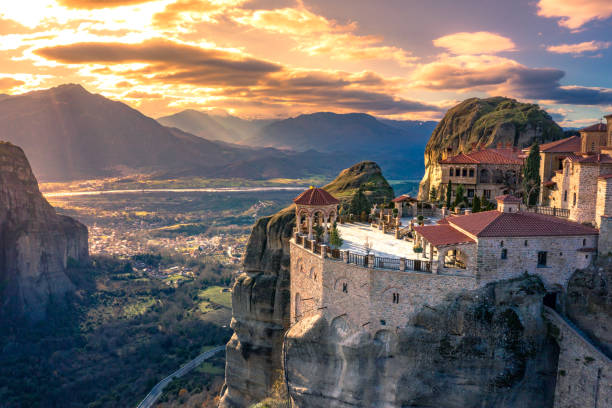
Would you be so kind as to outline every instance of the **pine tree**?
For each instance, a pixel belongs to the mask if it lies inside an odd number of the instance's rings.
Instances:
[[[435,187],[432,187],[430,190],[430,196],[429,198],[431,202],[434,202],[437,198],[437,191]]]
[[[332,227],[330,233],[329,242],[332,247],[337,249],[343,245],[343,240],[340,233],[337,228],[337,224],[335,222]]]
[[[456,193],[454,205],[455,207],[459,207],[463,205],[464,203],[464,186],[461,184],[459,184],[456,189]]]
[[[446,206],[449,210],[451,208],[452,190],[452,184],[450,180],[449,180],[446,192]]]
[[[523,187],[525,204],[530,205],[535,205],[539,196],[540,186],[540,182],[541,182],[539,173],[540,169],[540,155],[538,142],[537,142],[532,145],[523,170]]]
[[[481,210],[481,203],[479,197],[476,195],[473,200],[472,208],[472,212],[475,213],[480,212]]]

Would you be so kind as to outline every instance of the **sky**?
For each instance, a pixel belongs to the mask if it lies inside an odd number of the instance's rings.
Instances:
[[[247,118],[279,118],[320,111],[363,112],[390,119],[436,120],[450,107],[469,97],[506,96],[541,105],[564,127],[579,127],[600,121],[602,116],[612,111],[612,1],[606,0],[231,0],[22,0],[5,2],[0,7],[0,93],[17,94],[67,83],[79,83],[92,92],[126,103],[154,118],[187,109],[231,114]]]

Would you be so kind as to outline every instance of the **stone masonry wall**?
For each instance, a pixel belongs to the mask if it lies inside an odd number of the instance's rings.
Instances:
[[[568,193],[568,199],[570,211],[570,220],[582,223],[595,222],[595,208],[597,193],[597,185],[596,181],[599,174],[598,166],[592,165],[574,165],[573,173],[570,180],[570,190]],[[573,197],[576,193],[576,199],[575,204]]]
[[[301,303],[302,317],[318,313],[322,313],[330,323],[335,318],[341,316],[356,327],[362,327],[374,333],[379,330],[405,326],[411,316],[425,305],[434,304],[451,292],[475,289],[477,285],[476,278],[463,276],[447,276],[421,272],[372,269],[345,263],[339,260],[325,259],[291,242],[291,275],[292,323],[295,323],[295,300],[298,293]],[[398,295],[398,303],[393,302],[393,293]],[[343,291],[343,284],[346,284],[346,292]]]
[[[599,254],[606,255],[612,252],[612,216],[602,216],[601,219],[599,240],[598,243],[598,250]]]
[[[551,324],[551,332],[556,339],[560,348],[555,395],[554,408],[603,408],[612,406],[612,361],[594,347],[557,314],[545,308],[545,315]]]
[[[526,272],[539,275],[548,289],[560,289],[566,286],[568,279],[575,270],[585,268],[592,262],[594,252],[583,252],[578,250],[585,248],[597,248],[597,236],[552,237],[508,238],[479,238],[478,277],[483,283],[518,277]],[[547,251],[547,267],[538,267],[538,251]],[[503,248],[507,249],[507,259],[501,259],[501,252]]]
[[[612,216],[612,178],[605,179],[598,179],[597,184],[597,191],[596,214],[596,222],[598,228],[600,225],[601,217],[605,215]]]

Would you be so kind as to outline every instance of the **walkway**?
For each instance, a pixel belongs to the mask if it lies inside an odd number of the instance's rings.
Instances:
[[[192,360],[156,384],[142,402],[138,406],[137,408],[149,408],[153,406],[157,400],[162,394],[164,388],[174,379],[183,376],[199,365],[204,361],[221,351],[225,349],[225,345],[223,345],[202,353]]]

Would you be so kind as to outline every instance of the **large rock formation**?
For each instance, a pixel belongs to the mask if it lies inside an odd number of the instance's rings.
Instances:
[[[406,327],[380,331],[373,336],[361,328],[352,328],[340,317],[329,323],[318,315],[304,319],[292,327],[286,337],[286,376],[294,406],[312,408],[347,407],[443,407],[447,408],[514,407],[552,407],[559,349],[547,332],[546,325],[541,315],[542,300],[545,290],[540,280],[534,276],[494,283],[478,290],[451,295],[434,305],[425,305]]]
[[[232,298],[233,314],[231,326],[235,333],[227,345],[226,364],[226,384],[219,407],[246,407],[267,397],[273,390],[275,383],[282,378],[281,352],[284,334],[289,326],[289,242],[295,222],[295,215],[293,207],[288,207],[275,215],[260,219],[253,228],[248,244],[244,264],[244,272],[239,275],[234,285]],[[345,170],[331,183],[324,188],[343,200],[350,200],[361,184],[365,185],[366,193],[372,200],[393,196],[393,191],[382,175],[381,168],[374,162],[363,162]]]
[[[88,234],[85,226],[71,218],[58,215],[39,191],[37,182],[22,149],[9,143],[0,142],[0,321],[7,319],[13,320],[22,317],[35,321],[45,318],[47,305],[51,298],[58,298],[75,288],[65,272],[70,258],[77,262],[86,260],[88,256]]]
[[[504,97],[495,97],[485,99],[471,98],[464,101],[449,110],[433,132],[425,150],[425,174],[420,184],[419,193],[419,199],[428,199],[431,187],[436,187],[437,191],[441,181],[440,168],[437,163],[445,154],[452,155],[471,152],[475,147],[495,147],[500,143],[521,148],[526,147],[537,141],[541,143],[559,139],[563,137],[563,131],[553,120],[548,113],[540,109],[538,105],[523,103]]]

